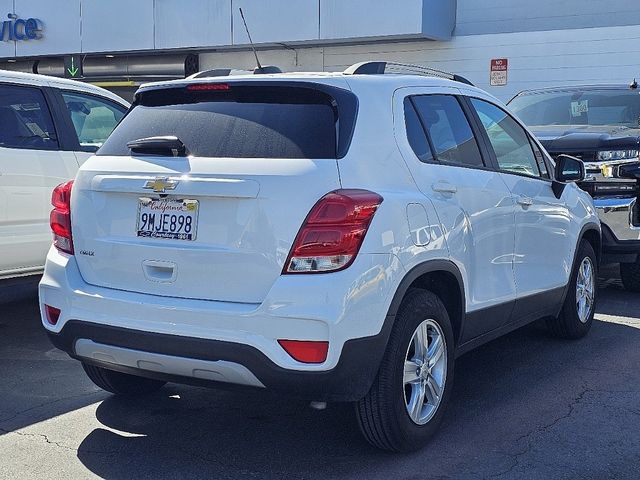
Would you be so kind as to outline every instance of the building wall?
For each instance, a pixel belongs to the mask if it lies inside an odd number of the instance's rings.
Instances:
[[[502,100],[508,100],[520,90],[547,86],[584,83],[631,82],[634,77],[640,79],[640,25],[582,29],[455,36],[450,42],[423,41],[334,46],[288,50],[269,50],[259,52],[262,64],[275,64],[287,71],[341,71],[353,63],[368,60],[389,60],[430,66],[462,75]],[[202,69],[217,67],[253,68],[255,62],[251,52],[201,53],[200,60]],[[506,86],[492,87],[488,84],[491,58],[509,58],[508,82]]]
[[[457,0],[457,17],[455,35],[470,35],[500,33],[537,31],[635,25],[640,24],[640,2],[631,0],[474,0]]]
[[[0,58],[85,53],[108,53],[187,48],[228,48],[232,46],[243,46],[249,43],[238,9],[242,7],[254,41],[258,44],[300,43],[305,42],[314,44],[353,41],[360,39],[407,38],[449,39],[455,26],[456,0],[405,0],[395,3],[384,0],[121,0],[0,0],[0,21],[5,21],[7,13],[17,14],[21,19],[36,18],[43,24],[42,38],[22,41],[0,41]]]

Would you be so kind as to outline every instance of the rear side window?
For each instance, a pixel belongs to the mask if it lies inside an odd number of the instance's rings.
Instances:
[[[435,155],[438,161],[447,163],[477,167],[484,166],[480,151],[470,125],[458,101],[454,96],[444,95],[419,95],[411,98],[426,130],[434,150]]]
[[[37,88],[8,85],[0,85],[0,147],[39,150],[58,150],[58,143],[51,115],[43,94],[41,90]]]
[[[190,155],[206,157],[261,158],[304,158],[319,159],[338,158],[344,155],[352,131],[357,102],[350,92],[334,96],[316,89],[293,86],[259,86],[228,84],[218,90],[190,90],[186,87],[144,92],[136,101],[134,106],[99,151],[98,155],[129,155],[128,142],[143,138],[157,136],[176,136],[184,143]]]

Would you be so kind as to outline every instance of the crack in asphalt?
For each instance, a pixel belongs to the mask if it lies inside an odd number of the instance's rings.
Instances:
[[[545,433],[562,421],[572,416],[576,408],[588,393],[637,393],[640,391],[634,390],[612,390],[588,388],[583,386],[583,390],[572,400],[568,406],[568,412],[556,418],[551,422],[545,425],[537,427],[526,433],[516,438],[513,443],[518,443],[526,439],[526,447],[520,452],[513,453],[501,452],[513,460],[512,466],[503,471],[492,475],[488,478],[499,478],[510,474],[520,465],[520,458],[529,453],[533,447],[531,438],[534,434]],[[631,412],[640,415],[640,412],[633,411]]]
[[[96,454],[111,455],[119,453],[115,451],[94,451],[79,449],[65,445],[60,442],[52,441],[46,434],[34,433],[30,433],[24,432],[17,430],[8,430],[0,427],[0,432],[6,434],[10,434],[17,435],[22,437],[39,438],[44,439],[47,444],[66,450],[71,451],[77,453],[81,452],[86,453]]]

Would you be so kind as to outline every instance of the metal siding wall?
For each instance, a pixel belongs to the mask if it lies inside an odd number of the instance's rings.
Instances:
[[[640,2],[628,0],[537,0],[533,2],[529,0],[458,0],[455,35],[468,35],[546,30],[570,29],[600,27],[636,25],[640,23]]]
[[[310,40],[318,42],[319,34],[319,19],[318,0],[270,0],[266,1],[246,0],[234,0],[232,13],[233,19],[233,45],[248,45],[249,41],[238,8],[242,8],[254,43],[273,43]]]
[[[640,68],[636,60],[640,57],[640,26],[481,35],[457,37],[447,42],[422,41],[343,46],[329,46],[309,49],[287,50],[268,50],[259,52],[262,62],[280,65],[287,71],[341,71],[353,63],[368,60],[387,60],[426,65],[463,75],[480,87],[505,101],[523,89],[558,85],[615,82],[630,83],[634,77],[640,78]],[[200,55],[201,68],[224,67],[253,68],[254,60],[250,52],[221,52]],[[490,59],[503,57],[509,58],[508,85],[500,87],[489,87]]]
[[[47,0],[15,0],[15,14],[24,19],[34,16],[43,22],[43,39],[16,42],[16,56],[49,55],[81,51],[80,36],[81,24],[80,19],[80,0],[65,0],[63,7],[57,1]],[[1,11],[6,19],[6,12],[13,11],[13,6],[7,10]]]
[[[126,50],[154,49],[154,0],[82,0],[82,52],[104,52]]]
[[[416,35],[422,33],[422,22],[423,0],[403,0],[399,2],[392,2],[361,0],[320,0],[320,38],[325,39],[335,39],[361,37],[373,37],[385,35],[398,35],[405,34]],[[450,5],[451,0],[437,0]]]
[[[0,57],[11,57],[15,56],[16,48],[15,43],[11,42],[0,41]],[[0,0],[0,13],[5,14],[0,18],[0,22],[7,20],[6,15],[7,12],[13,12],[13,0]]]
[[[173,0],[155,0],[155,29],[154,36],[156,49],[174,48],[197,47],[204,45],[232,45],[231,10],[231,0],[189,0],[188,4],[184,2],[177,2]]]
[[[403,39],[420,38],[449,39],[454,26],[456,0],[403,0],[399,4],[384,0],[161,0],[0,0],[0,12],[11,12],[15,3],[17,14],[22,18],[36,17],[44,23],[43,39],[18,42],[0,42],[0,57],[26,56],[133,51],[189,47],[216,48],[232,45],[247,45],[248,41],[238,13],[238,7],[242,6],[255,43],[285,43],[308,42],[314,44],[338,41],[356,41],[360,38],[383,39],[390,36]]]
[[[409,63],[423,64],[460,74],[468,78],[475,84],[503,100],[508,100],[520,90],[547,86],[592,83],[631,82],[634,77],[640,79],[640,25],[634,26],[536,32],[512,33],[455,37],[450,42],[430,42],[426,41],[337,47],[325,47],[324,52],[324,67],[326,71],[339,71],[358,61],[385,59]],[[491,58],[509,58],[508,85],[500,87],[489,87],[489,67]]]

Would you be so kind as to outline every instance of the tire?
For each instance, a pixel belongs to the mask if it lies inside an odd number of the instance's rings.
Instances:
[[[598,291],[597,286],[597,277],[598,269],[597,258],[593,249],[590,243],[586,241],[582,241],[579,247],[562,310],[557,318],[547,320],[547,325],[551,333],[556,337],[568,339],[577,339],[586,335],[590,329],[593,322]],[[582,267],[586,263],[590,264],[591,268],[591,300],[588,310],[579,311],[578,304],[579,296],[579,290],[577,285],[578,277]],[[582,289],[583,292],[587,290]]]
[[[624,287],[627,291],[634,292],[640,292],[640,263],[620,263],[620,272],[622,283]]]
[[[356,403],[356,414],[361,431],[368,442],[377,448],[395,452],[406,452],[420,449],[438,429],[451,394],[454,369],[454,338],[449,316],[441,300],[430,291],[412,289],[406,295],[401,305],[378,373],[370,390],[365,397]],[[428,335],[427,350],[438,345],[437,338],[443,340],[444,349],[429,370],[412,363],[418,358],[414,335],[419,327]],[[419,423],[412,419],[408,409],[421,404],[411,401],[415,392],[428,391],[425,405],[414,409],[414,418],[421,417]],[[439,402],[429,386],[436,387],[439,375],[440,379]],[[406,379],[415,376],[413,383],[405,383],[405,366],[416,367],[415,371],[409,368]]]
[[[83,362],[82,365],[86,373],[93,383],[100,388],[116,395],[132,396],[149,394],[160,389],[167,382],[122,373],[87,364]]]

